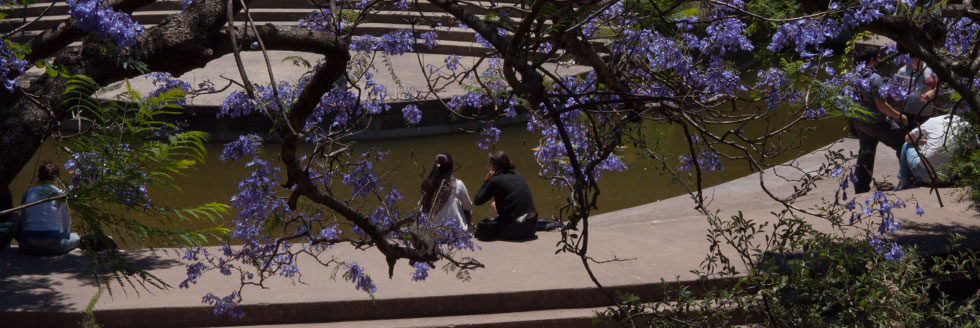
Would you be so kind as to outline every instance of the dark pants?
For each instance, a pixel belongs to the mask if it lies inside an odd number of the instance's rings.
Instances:
[[[853,126],[859,140],[859,152],[857,162],[855,190],[856,193],[862,193],[870,191],[870,186],[878,143],[881,142],[896,151],[896,160],[898,160],[904,140],[905,133],[904,129],[887,121],[879,123],[869,123],[854,119]]]
[[[0,224],[6,231],[0,231],[0,250],[5,249],[9,246],[11,241],[16,234],[19,228],[19,216],[15,213],[9,213],[0,215]],[[12,199],[12,195],[9,188],[0,188],[0,211],[9,209],[13,207]]]
[[[477,239],[482,241],[501,240],[526,240],[531,238],[535,235],[537,228],[537,218],[533,217],[525,220],[522,222],[512,221],[509,223],[502,223],[498,218],[487,218],[477,223],[477,229],[474,235]]]

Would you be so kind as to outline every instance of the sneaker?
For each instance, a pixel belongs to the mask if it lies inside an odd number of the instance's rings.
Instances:
[[[93,235],[87,235],[82,237],[81,244],[81,248],[97,252],[108,250],[115,250],[119,248],[118,246],[110,236],[97,237]]]
[[[875,188],[880,191],[890,191],[895,190],[895,186],[891,183],[886,181],[881,181],[883,182],[876,182],[875,184]]]

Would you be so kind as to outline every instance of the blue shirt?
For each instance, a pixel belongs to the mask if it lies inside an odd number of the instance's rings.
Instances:
[[[59,231],[65,234],[69,233],[71,223],[66,203],[64,199],[59,199],[46,202],[22,209],[23,219],[23,231]],[[43,199],[66,194],[61,189],[51,184],[42,184],[28,189],[24,194],[22,198],[22,204],[29,204]]]

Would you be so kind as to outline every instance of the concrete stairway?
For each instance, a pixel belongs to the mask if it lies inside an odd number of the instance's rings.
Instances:
[[[388,2],[382,5],[381,11],[373,15],[355,31],[355,35],[372,35],[377,36],[396,30],[413,30],[413,23],[417,35],[430,30],[436,31],[439,37],[439,46],[432,49],[422,46],[417,47],[417,52],[435,54],[452,54],[473,56],[485,54],[486,50],[476,42],[473,30],[458,27],[453,17],[427,2],[420,1],[418,6],[404,11],[399,10]],[[10,36],[13,41],[26,42],[47,29],[53,28],[70,17],[67,4],[63,1],[42,0],[36,3],[20,6],[7,12],[8,16],[0,21],[0,33],[10,32],[28,23],[21,31]],[[307,17],[316,8],[307,0],[257,0],[250,3],[250,15],[257,24],[269,24],[293,26],[298,24],[299,19]],[[157,1],[140,9],[133,13],[135,19],[148,28],[160,23],[169,16],[178,13],[182,10],[178,1]],[[498,6],[512,5],[516,0],[496,1]],[[500,8],[510,17],[517,17],[519,12]],[[241,13],[234,18],[239,22],[245,21],[245,15]],[[472,11],[481,16],[487,14],[486,10],[479,9]],[[44,16],[34,21],[42,12]]]

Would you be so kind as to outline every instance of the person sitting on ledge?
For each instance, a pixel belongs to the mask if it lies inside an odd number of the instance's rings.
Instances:
[[[523,240],[532,239],[535,235],[537,223],[537,216],[531,192],[524,177],[519,173],[514,171],[515,166],[504,151],[495,151],[489,154],[488,171],[486,178],[474,199],[475,205],[481,205],[493,199],[496,217],[485,219],[478,223],[475,235],[477,239],[485,241],[500,239],[505,240]]]
[[[452,157],[449,153],[440,153],[435,157],[429,177],[422,183],[420,205],[422,213],[426,213],[430,219],[452,218],[458,222],[461,229],[467,230],[470,224],[473,206],[464,183],[453,176],[454,165]]]
[[[963,143],[955,138],[971,126],[955,114],[945,114],[930,118],[920,126],[912,130],[905,136],[906,142],[903,146],[899,160],[899,171],[897,176],[899,180],[898,190],[906,189],[924,185],[944,186],[950,184],[949,178],[944,176],[937,171],[939,167],[951,162],[951,155]],[[937,174],[935,182],[930,175],[930,171],[927,166],[927,162]],[[967,141],[969,147],[976,146],[977,141]],[[916,150],[914,145],[918,145],[918,151]]]
[[[70,232],[71,221],[65,199],[55,199],[24,208],[21,221],[16,238],[19,244],[19,252],[30,255],[60,255],[65,254],[80,246],[80,237],[75,233]],[[22,198],[22,204],[26,205],[54,197],[66,195],[63,190],[54,185],[55,181],[59,174],[59,169],[54,163],[46,162],[40,166],[38,173],[39,184],[27,190]]]

